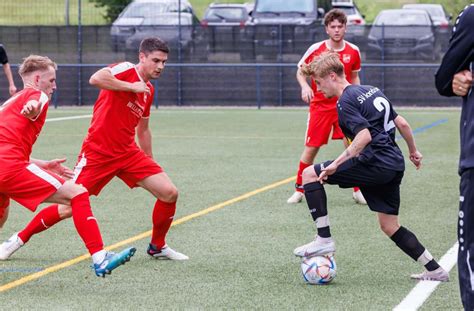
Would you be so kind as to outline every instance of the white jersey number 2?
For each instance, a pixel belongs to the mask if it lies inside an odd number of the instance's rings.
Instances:
[[[384,128],[387,133],[389,131],[395,127],[393,120],[389,121],[390,111],[390,105],[388,101],[385,98],[381,97],[376,97],[373,102],[373,104],[378,111],[381,112],[385,109],[384,122]]]

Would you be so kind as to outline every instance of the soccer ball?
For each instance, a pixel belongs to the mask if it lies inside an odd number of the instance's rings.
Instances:
[[[308,258],[304,258],[301,264],[301,270],[303,277],[305,281],[311,284],[316,284],[321,285],[326,284],[332,281],[336,275],[336,263],[332,255],[326,255],[322,256],[317,256]]]

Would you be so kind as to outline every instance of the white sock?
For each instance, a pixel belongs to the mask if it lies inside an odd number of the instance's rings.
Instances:
[[[97,252],[92,255],[92,260],[94,264],[98,264],[102,263],[102,262],[105,258],[107,252],[105,251],[107,250],[102,250]]]

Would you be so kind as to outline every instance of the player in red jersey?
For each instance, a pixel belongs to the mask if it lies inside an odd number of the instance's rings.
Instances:
[[[137,65],[125,62],[101,69],[92,75],[89,83],[102,89],[94,106],[92,121],[82,147],[74,172],[76,183],[84,186],[91,195],[98,195],[104,186],[115,176],[119,177],[131,188],[139,186],[147,190],[157,198],[152,215],[153,227],[151,240],[147,252],[151,257],[178,260],[187,260],[187,256],[168,247],[165,241],[165,237],[171,225],[175,213],[178,190],[164,171],[153,159],[151,133],[149,126],[150,109],[153,101],[154,89],[149,80],[159,78],[167,60],[169,49],[166,43],[157,38],[146,38],[140,43],[139,61]],[[50,227],[61,220],[71,216],[70,206],[53,205],[44,209],[21,231],[16,235],[23,245],[34,235]],[[14,252],[8,252],[5,257],[9,257]],[[138,139],[138,146],[135,140],[135,134]],[[3,244],[0,248],[0,256],[3,248]]]
[[[97,222],[92,213],[89,201],[89,195],[86,189],[70,180],[67,181],[60,176],[73,177],[72,171],[61,165],[66,159],[43,161],[30,158],[32,147],[40,133],[45,122],[49,102],[56,87],[56,73],[57,65],[47,57],[32,55],[24,60],[20,67],[19,72],[24,84],[24,89],[12,97],[0,107],[0,174],[0,225],[4,224],[8,216],[9,199],[11,198],[32,211],[36,210],[38,205],[43,202],[48,202],[68,205],[78,232],[92,256],[95,271],[98,276],[103,276],[127,261],[133,256],[136,248],[129,248],[118,254],[105,251]],[[15,238],[9,240],[11,246],[19,242]]]
[[[315,81],[311,78],[311,85],[308,84],[307,77],[303,75],[301,69],[303,65],[311,63],[317,56],[326,51],[332,50],[338,53],[342,62],[343,62],[346,76],[349,82],[353,84],[360,84],[360,80],[358,74],[361,68],[361,59],[358,47],[344,40],[346,29],[347,18],[344,12],[337,9],[333,9],[326,14],[324,20],[325,28],[328,35],[329,39],[313,44],[306,52],[298,63],[298,70],[296,76],[297,80],[301,87],[301,96],[303,101],[309,104],[309,108],[307,128],[305,139],[305,147],[300,159],[298,170],[296,178],[295,191],[291,197],[286,202],[292,204],[301,202],[304,195],[304,190],[302,186],[302,173],[305,168],[311,166],[321,146],[327,144],[330,136],[334,139],[343,139],[344,137],[338,123],[336,106],[337,98],[326,98],[317,88]],[[360,190],[354,187],[353,197],[356,202],[362,204],[367,204]],[[348,143],[344,140],[345,145]]]

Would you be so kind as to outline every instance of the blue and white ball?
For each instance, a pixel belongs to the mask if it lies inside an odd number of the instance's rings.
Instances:
[[[334,259],[333,255],[325,255],[321,256],[317,256],[308,258],[304,258],[301,264],[301,270],[303,277],[307,283],[312,284],[322,285],[327,284],[335,278],[336,274],[336,263]]]

